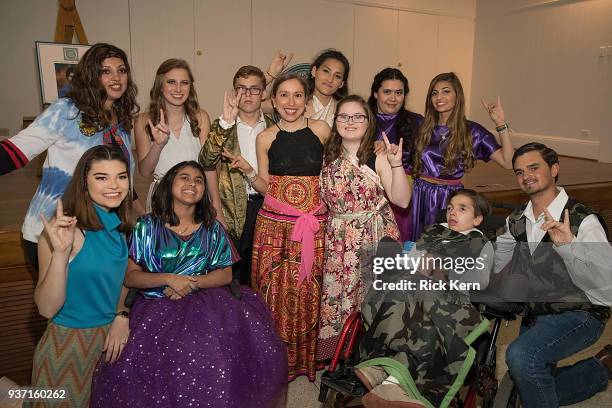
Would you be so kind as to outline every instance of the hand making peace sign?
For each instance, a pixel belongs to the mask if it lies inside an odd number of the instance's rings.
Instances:
[[[223,156],[231,161],[230,166],[232,168],[238,169],[240,171],[244,174],[249,174],[254,171],[253,167],[240,155],[234,155],[225,148],[224,147],[222,154]]]
[[[160,108],[160,120],[158,124],[154,126],[150,119],[148,117],[147,121],[150,128],[154,143],[160,145],[164,145],[168,142],[170,131],[166,123],[163,109]]]

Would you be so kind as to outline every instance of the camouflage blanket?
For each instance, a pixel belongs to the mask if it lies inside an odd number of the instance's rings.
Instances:
[[[360,343],[359,356],[360,364],[356,367],[380,366],[397,379],[408,395],[419,400],[428,407],[447,407],[462,385],[477,353],[471,346],[472,342],[488,329],[489,323],[471,303],[465,294],[450,291],[388,290],[376,290],[370,289],[362,306],[362,317],[366,331]],[[450,236],[441,230],[428,230],[431,235],[417,242],[417,249],[438,252],[433,247],[441,242],[431,237],[443,232],[447,242]],[[397,282],[408,279],[414,280],[429,279],[417,274],[411,275],[403,271],[385,271],[384,282]],[[449,239],[457,239],[465,244],[474,237],[459,234]],[[479,245],[473,242],[468,245],[475,254],[479,252]],[[443,251],[445,256],[452,255],[453,249]]]

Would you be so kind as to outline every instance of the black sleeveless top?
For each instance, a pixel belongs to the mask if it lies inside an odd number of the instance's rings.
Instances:
[[[277,134],[268,151],[269,167],[268,171],[270,175],[283,176],[318,176],[321,170],[323,159],[323,145],[319,139],[309,127],[307,127],[293,132],[289,132],[281,129]]]

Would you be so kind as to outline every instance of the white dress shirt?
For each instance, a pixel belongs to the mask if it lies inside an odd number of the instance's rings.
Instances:
[[[579,226],[578,233],[571,243],[559,246],[552,246],[564,261],[571,279],[576,286],[581,289],[593,304],[612,306],[612,247],[607,240],[604,229],[595,215],[591,214],[586,217]],[[495,248],[495,273],[499,272],[511,261],[516,243],[516,241],[509,231],[508,219],[506,219],[506,231],[501,235],[497,237]],[[533,207],[530,200],[523,213],[526,218],[526,232],[531,255],[547,233],[539,227],[544,223],[544,212],[536,219],[533,213]],[[558,193],[556,197],[547,208],[552,217],[557,221],[561,219],[564,208],[568,200],[568,195],[562,187],[557,187]]]

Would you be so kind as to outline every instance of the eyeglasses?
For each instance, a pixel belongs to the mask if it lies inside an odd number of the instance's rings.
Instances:
[[[236,95],[241,92],[246,95],[260,95],[262,91],[262,89],[257,87],[252,87],[248,88],[243,86],[238,86],[234,88],[235,92]]]
[[[353,123],[362,123],[366,121],[367,117],[366,115],[362,114],[356,114],[352,115],[344,114],[339,114],[337,115],[336,116],[336,121],[340,123],[348,123],[352,118]]]

